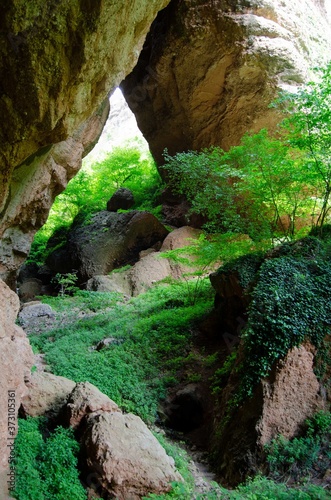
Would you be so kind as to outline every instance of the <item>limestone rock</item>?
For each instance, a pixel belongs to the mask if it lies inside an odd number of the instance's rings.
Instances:
[[[55,314],[52,308],[48,304],[44,304],[39,301],[27,302],[29,303],[24,304],[18,316],[19,320],[23,327],[33,318],[38,318],[43,317],[54,318]]]
[[[5,3],[0,6],[1,85],[0,102],[1,123],[0,134],[1,151],[0,170],[0,239],[0,275],[14,282],[14,273],[28,253],[33,234],[45,221],[51,204],[80,166],[81,157],[91,149],[102,129],[107,113],[105,106],[99,108],[107,96],[134,67],[148,31],[157,12],[168,4],[169,0],[134,0],[128,4],[124,1],[98,0],[86,3],[81,0],[69,2],[63,0],[46,2],[37,0],[31,5],[24,0],[18,0],[9,4]]]
[[[64,420],[66,425],[70,426],[77,430],[83,418],[91,413],[103,411],[104,412],[119,412],[120,410],[117,404],[100,391],[93,385],[88,382],[77,383],[68,398],[66,407]]]
[[[157,251],[146,256],[140,260],[129,270],[128,274],[131,285],[132,296],[136,296],[152,287],[152,285],[168,277],[172,276],[172,269],[168,259],[160,258]]]
[[[149,144],[152,153],[158,164],[162,165],[164,147],[171,155],[177,152],[217,145],[226,149],[239,142],[244,133],[251,130],[256,132],[264,127],[272,128],[278,120],[277,112],[268,108],[278,89],[288,89],[306,80],[308,76],[308,69],[328,60],[331,46],[331,35],[330,24],[323,0],[285,0],[235,1],[224,0],[178,0],[159,13],[152,26],[135,69],[124,81],[121,86],[128,104],[136,116],[138,125]]]
[[[107,101],[94,115],[79,127],[72,137],[55,145],[45,148],[30,158],[16,170],[13,179],[14,186],[5,212],[0,223],[0,275],[10,282],[11,276],[15,275],[17,269],[28,255],[33,237],[38,228],[46,222],[49,210],[55,198],[66,186],[68,182],[80,169],[82,157],[88,150],[91,141],[95,140],[100,134],[108,114],[109,106]]]
[[[132,193],[129,189],[125,188],[119,188],[113,195],[109,200],[107,203],[107,210],[111,212],[116,212],[120,209],[126,210],[131,208],[134,204],[134,198]]]
[[[62,260],[58,264],[58,268],[54,268],[54,272],[59,272],[70,262],[71,269],[77,270],[81,282],[85,282],[94,275],[105,275],[117,267],[138,260],[139,253],[142,249],[146,249],[158,242],[162,242],[168,233],[167,229],[150,213],[134,211],[123,213],[118,213],[102,211],[94,215],[89,225],[73,227],[68,236],[68,244],[63,254],[65,258],[62,267]],[[52,267],[51,256],[47,263]]]
[[[27,385],[29,391],[22,400],[22,407],[26,415],[34,417],[44,415],[46,414],[51,417],[57,416],[67,401],[69,395],[72,391],[76,384],[72,381],[64,377],[57,376],[50,373],[42,372],[33,372]]]
[[[165,239],[160,250],[162,252],[166,252],[164,251],[171,250],[181,248],[191,245],[193,241],[189,241],[198,239],[201,233],[201,230],[193,228],[189,226],[183,226],[172,231]]]
[[[0,491],[7,492],[7,486],[8,460],[10,449],[8,446],[8,438],[12,438],[16,435],[17,427],[17,413],[22,399],[27,392],[27,388],[24,381],[26,377],[29,377],[31,368],[33,364],[33,354],[27,338],[23,330],[14,323],[19,309],[19,300],[16,294],[9,289],[7,285],[0,280],[0,364],[1,368],[0,389]],[[10,411],[11,422],[15,428],[13,434],[9,435],[8,424],[8,401],[9,395],[8,390],[11,395],[14,391],[15,404],[11,402],[12,407]]]
[[[106,276],[102,275],[98,275],[94,276],[88,280],[86,286],[87,290],[91,291],[106,292],[115,292],[120,293],[126,296],[131,296],[132,294],[131,284],[128,275],[128,271],[119,271]]]
[[[156,493],[160,494],[170,490],[170,481],[183,481],[180,475],[175,469],[173,459],[167,456],[165,451],[140,418],[132,414],[112,413],[101,412],[88,416],[87,425],[83,439],[83,453],[87,457],[86,462],[89,472],[98,478],[99,493],[111,495],[120,500],[137,500],[149,493]]]

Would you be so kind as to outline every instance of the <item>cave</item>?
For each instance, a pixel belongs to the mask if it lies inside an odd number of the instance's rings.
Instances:
[[[171,154],[192,149],[200,150],[215,144],[226,149],[238,143],[245,132],[274,127],[278,120],[277,112],[268,105],[280,89],[292,89],[309,79],[309,68],[327,60],[331,46],[329,10],[324,0],[309,0],[304,4],[286,1],[184,0],[135,0],[131,2],[104,0],[46,1],[4,0],[0,7],[0,75],[0,141],[1,145],[0,168],[0,355],[2,369],[0,405],[1,424],[0,429],[1,446],[0,473],[4,492],[8,459],[7,438],[7,392],[9,388],[16,391],[16,411],[27,388],[24,381],[32,366],[32,351],[25,334],[15,323],[20,304],[15,292],[17,271],[26,258],[35,233],[45,222],[55,197],[64,190],[68,182],[80,169],[82,159],[97,143],[109,113],[108,96],[116,87],[120,86],[156,161],[161,166],[165,147]],[[197,426],[202,422],[203,415],[198,401],[178,402],[185,409],[172,425],[182,430],[188,429],[186,410],[197,414]]]

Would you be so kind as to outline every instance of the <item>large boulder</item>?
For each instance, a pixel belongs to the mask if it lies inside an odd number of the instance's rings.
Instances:
[[[17,413],[23,397],[26,395],[28,390],[25,381],[29,379],[30,375],[30,371],[33,364],[33,353],[27,338],[23,330],[15,324],[16,317],[19,309],[19,300],[16,294],[10,290],[6,284],[0,280],[0,360],[1,366],[0,389],[0,488],[6,499],[7,484],[9,469],[9,465],[8,460],[12,450],[13,440],[17,431]]]
[[[129,189],[125,188],[119,188],[113,195],[109,200],[107,203],[107,210],[112,212],[116,212],[120,209],[126,210],[131,208],[134,204],[134,197],[132,193]]]
[[[114,271],[109,276],[95,276],[88,280],[87,285],[88,290],[96,291],[117,292],[121,293],[127,296],[136,296],[146,291],[155,284],[168,278],[181,279],[185,273],[194,273],[194,261],[191,266],[178,263],[161,255],[161,252],[183,248],[191,243],[199,237],[202,231],[186,226],[174,230],[166,236],[161,247],[160,252],[156,252],[154,248],[149,248],[139,253],[139,261],[128,269]]]
[[[25,415],[34,417],[43,415],[47,415],[49,417],[54,417],[58,416],[64,406],[67,402],[68,397],[76,386],[76,383],[64,377],[58,376],[45,372],[34,372],[31,376],[29,382],[27,383],[28,393],[22,398],[22,409]]]
[[[86,464],[89,476],[93,476],[95,487],[99,494],[111,496],[119,500],[138,500],[150,493],[162,494],[170,490],[172,481],[182,481],[181,475],[176,471],[173,459],[168,456],[157,440],[139,417],[131,414],[100,412],[87,417],[86,428],[82,440],[82,451],[86,459]]]
[[[148,35],[137,65],[120,86],[130,107],[135,114],[139,128],[143,133],[158,164],[163,165],[163,152],[166,147],[171,155],[183,150],[199,150],[216,144],[226,149],[239,142],[244,133],[251,130],[256,132],[265,127],[272,128],[280,118],[269,105],[279,89],[290,89],[308,78],[308,69],[328,60],[331,46],[331,30],[324,0],[307,0],[303,2],[296,0],[245,0],[177,0],[159,13]]]
[[[94,215],[90,223],[86,225],[75,225],[68,235],[68,242],[66,247],[54,252],[48,259],[49,266],[56,272],[62,272],[66,266],[77,271],[81,283],[85,283],[95,275],[104,275],[116,268],[129,263],[133,263],[138,260],[140,251],[148,248],[158,243],[160,246],[169,231],[151,214],[147,212],[132,211],[125,213],[102,211]],[[63,259],[57,260],[56,256],[58,251],[62,252]]]
[[[75,385],[75,386],[67,399],[66,407],[64,413],[64,423],[69,426],[77,429],[80,425],[83,419],[92,413],[97,412],[119,412],[120,410],[117,404],[104,394],[99,391],[98,388],[88,382],[82,382]]]

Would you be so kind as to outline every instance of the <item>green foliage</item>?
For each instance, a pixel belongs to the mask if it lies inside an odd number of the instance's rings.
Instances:
[[[313,186],[317,197],[315,213],[316,219],[315,225],[321,229],[325,222],[330,209],[329,200],[331,192],[331,61],[326,67],[315,71],[315,80],[300,88],[295,94],[284,93],[277,103],[284,107],[286,112],[289,116],[284,120],[283,125],[288,134],[289,144],[302,150],[305,154],[304,168],[306,172],[307,184]]]
[[[79,480],[77,466],[77,455],[80,447],[74,438],[72,429],[66,429],[59,427],[44,440],[43,433],[44,423],[42,419],[34,418],[29,418],[25,420],[19,420],[19,431],[15,441],[16,469],[16,489],[14,495],[18,500],[68,500],[83,500],[87,498],[86,493]]]
[[[300,480],[303,477],[323,477],[330,464],[331,454],[331,413],[322,411],[317,413],[310,419],[306,423],[306,428],[304,434],[300,437],[288,440],[281,436],[273,440],[270,445],[266,446],[267,458],[269,465],[271,477],[277,479],[281,478],[285,479],[290,477],[296,481]]]
[[[256,285],[252,293],[247,325],[243,334],[245,358],[242,369],[243,374],[240,398],[250,396],[256,383],[263,377],[268,375],[273,364],[277,359],[285,357],[288,351],[308,339],[318,348],[322,345],[323,338],[329,334],[331,319],[331,293],[330,289],[331,269],[330,261],[326,259],[321,247],[321,242],[312,238],[307,238],[290,247],[285,247],[284,251],[293,252],[264,261],[260,268]]]
[[[222,266],[217,272],[217,274],[228,274],[236,273],[238,276],[239,282],[243,289],[247,289],[256,279],[257,273],[263,261],[264,253],[260,251],[249,254],[241,255],[243,256],[231,260]]]
[[[69,273],[63,274],[57,273],[55,277],[54,277],[52,281],[58,285],[59,289],[59,295],[64,298],[64,295],[71,294],[78,290],[79,289],[75,285],[78,279],[76,273]]]
[[[210,309],[213,297],[209,286],[193,307],[190,303],[189,296],[191,292],[190,287],[185,284],[180,289],[181,301],[178,301],[179,288],[173,289],[167,286],[158,286],[125,304],[121,303],[114,305],[114,298],[109,306],[91,318],[77,320],[78,306],[75,297],[54,298],[46,300],[53,306],[57,302],[61,302],[62,318],[65,309],[77,308],[67,324],[42,334],[30,337],[31,344],[41,352],[46,353],[45,360],[55,374],[67,377],[77,382],[88,380],[120,405],[124,410],[136,413],[147,421],[154,421],[159,400],[164,397],[167,384],[176,374],[177,369],[173,364],[174,352],[177,358],[185,359],[191,336],[191,331],[195,322],[201,319]],[[95,302],[95,292],[84,292],[83,298],[80,291],[78,295],[85,312],[89,309],[88,301]],[[115,341],[105,349],[95,350],[96,345],[101,339],[112,337]]]
[[[154,162],[151,156],[143,156],[138,148],[116,148],[103,161],[92,166],[84,166],[68,184],[64,192],[57,197],[53,205],[46,224],[37,233],[31,248],[28,262],[44,263],[45,259],[50,248],[47,248],[47,243],[50,237],[58,230],[67,230],[79,213],[86,223],[93,212],[104,210],[109,199],[119,187],[126,187],[132,190],[135,200],[134,209],[147,210],[154,212],[157,197],[162,183]]]
[[[270,137],[265,129],[256,134],[244,136],[240,146],[233,147],[227,152],[217,148],[212,148],[199,152],[180,153],[172,157],[165,153],[166,162],[163,168],[167,171],[171,186],[174,191],[185,195],[192,204],[192,211],[202,214],[208,218],[207,228],[212,231],[226,231],[247,234],[254,240],[274,239],[277,234],[290,239],[294,237],[294,223],[296,218],[310,213],[311,205],[310,200],[303,196],[303,188],[307,179],[302,165],[301,156],[296,150],[289,150],[288,145]],[[288,224],[283,223],[283,217],[287,218]]]

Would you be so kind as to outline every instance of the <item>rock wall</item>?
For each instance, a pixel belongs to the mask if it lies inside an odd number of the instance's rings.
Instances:
[[[99,111],[99,125],[88,138],[91,117],[100,107],[109,92],[119,84],[135,64],[149,28],[157,12],[168,4],[170,0],[134,0],[130,2],[106,0],[55,0],[27,2],[23,0],[3,1],[0,7],[0,114],[1,118],[0,137],[0,237],[2,241],[0,249],[0,275],[7,280],[28,252],[32,235],[45,220],[54,198],[79,168],[81,156],[87,152],[89,142],[94,143],[104,123],[106,111]]]
[[[32,349],[23,330],[14,324],[19,308],[19,300],[16,294],[10,290],[4,282],[0,280],[0,360],[1,366],[0,391],[0,496],[7,491],[7,482],[10,478],[8,475],[10,470],[9,462],[11,454],[13,439],[17,431],[17,412],[23,396],[27,393],[27,388],[25,382],[28,378],[33,361]]]
[[[278,89],[292,87],[305,80],[310,67],[321,64],[329,58],[331,43],[331,30],[323,0],[248,0],[244,2],[237,0],[172,0],[169,6],[158,15],[147,38],[137,65],[132,73],[126,78],[121,87],[157,162],[162,165],[162,153],[165,147],[172,154],[181,151],[219,145],[226,149],[238,143],[243,134],[249,130],[257,131],[264,127],[272,128],[278,119],[276,112],[268,108]]]

